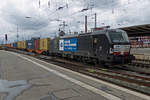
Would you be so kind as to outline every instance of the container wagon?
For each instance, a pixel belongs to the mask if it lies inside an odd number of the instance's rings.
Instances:
[[[21,49],[21,41],[18,41],[17,44],[17,49]]]
[[[11,43],[13,44],[13,48],[17,48],[17,42],[13,42],[15,43]]]
[[[5,44],[6,49],[7,48],[11,48],[11,44]]]
[[[40,39],[40,48],[41,54],[45,55],[49,55],[49,50],[50,38],[43,38],[45,39]]]
[[[21,49],[24,50],[26,49],[26,41],[24,40],[25,41],[21,41]]]
[[[34,52],[34,39],[30,39],[32,40],[26,40],[26,50],[29,52]]]
[[[43,52],[40,50],[40,39],[35,39],[34,42],[34,49],[35,53],[40,54]]]

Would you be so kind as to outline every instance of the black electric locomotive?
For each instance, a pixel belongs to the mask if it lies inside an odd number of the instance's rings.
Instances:
[[[132,57],[134,56],[130,55],[130,43],[126,32],[122,30],[118,29],[103,29],[105,30],[101,30],[89,33],[82,34],[69,36],[64,36],[56,38],[50,41],[50,46],[49,53],[53,55],[58,56],[74,59],[85,62],[103,63],[116,64],[122,64],[132,62],[130,61],[134,58]]]

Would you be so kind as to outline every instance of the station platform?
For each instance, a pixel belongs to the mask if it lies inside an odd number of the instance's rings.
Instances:
[[[29,56],[6,51],[0,50],[0,100],[150,100],[150,97],[148,96],[119,86],[100,80],[69,70],[56,65],[51,64],[35,58]]]
[[[150,56],[150,48],[132,48],[131,51],[132,54],[141,54],[148,55],[149,54]]]
[[[134,55],[136,59],[148,61],[150,61],[150,48],[132,48],[131,50],[131,54],[133,54]]]

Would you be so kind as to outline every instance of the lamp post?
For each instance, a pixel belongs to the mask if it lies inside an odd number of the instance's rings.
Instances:
[[[24,17],[27,19],[31,19],[33,17],[28,16]],[[25,37],[25,30],[24,32],[24,39]]]
[[[19,31],[18,28],[18,23],[17,25],[17,36],[16,34],[17,42],[18,42],[19,35],[18,32]]]
[[[17,36],[16,34],[17,41],[18,43],[19,37],[19,25],[17,23]],[[27,16],[24,17],[27,19],[29,19],[33,17]]]

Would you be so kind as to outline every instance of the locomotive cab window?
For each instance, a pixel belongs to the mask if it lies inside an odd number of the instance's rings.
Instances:
[[[109,32],[109,35],[112,42],[129,42],[129,40],[126,32],[122,31],[116,32],[117,31],[113,31]]]

